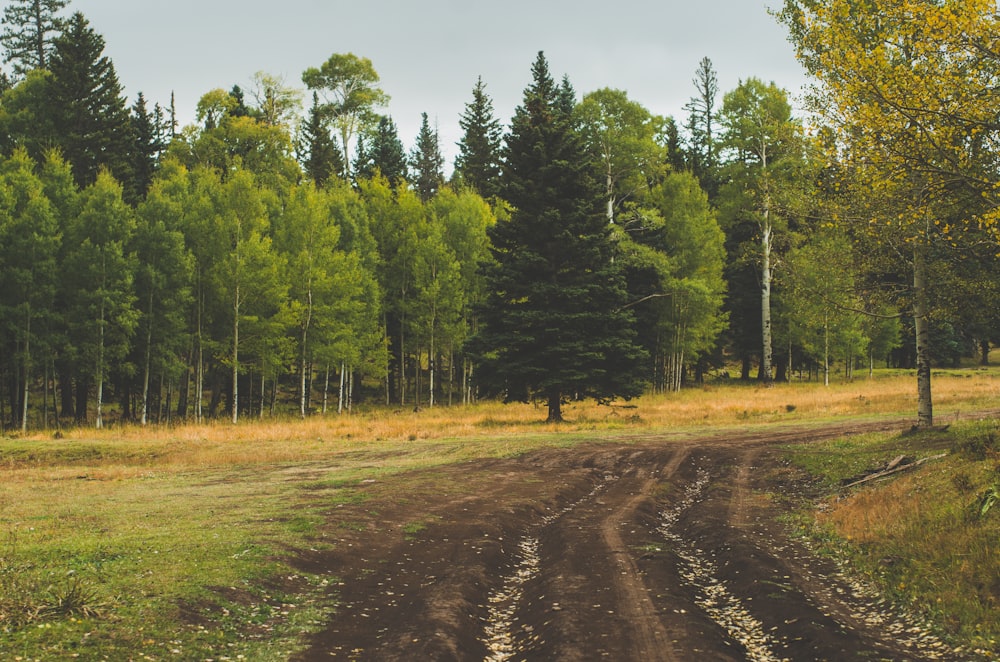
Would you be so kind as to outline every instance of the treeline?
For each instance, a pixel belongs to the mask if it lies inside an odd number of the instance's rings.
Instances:
[[[248,92],[238,86],[208,91],[198,103],[196,124],[178,128],[173,107],[126,102],[102,39],[80,13],[64,16],[67,0],[13,0],[4,11],[5,74],[0,102],[0,394],[0,419],[15,427],[50,426],[60,419],[106,423],[109,401],[115,418],[145,422],[343,410],[362,400],[414,407],[469,401],[478,396],[478,367],[503,348],[474,348],[483,312],[498,318],[490,303],[498,251],[518,249],[509,227],[532,231],[525,186],[545,180],[511,150],[545,151],[545,145],[526,145],[527,129],[505,134],[481,79],[459,120],[463,133],[452,177],[446,181],[438,137],[425,115],[415,145],[407,152],[384,108],[388,100],[370,60],[340,53],[301,76],[309,95],[273,75],[255,74]],[[792,114],[786,91],[751,77],[719,99],[715,73],[707,57],[699,65],[686,121],[656,116],[619,90],[603,89],[578,97],[566,79],[545,98],[584,149],[581,163],[594,181],[613,244],[614,271],[623,275],[622,299],[607,303],[611,311],[626,311],[647,389],[672,390],[736,361],[744,378],[791,379],[794,373],[829,377],[835,358],[847,373],[895,354],[897,364],[913,363],[902,332],[908,326],[905,267],[831,219],[848,209],[836,166]],[[960,271],[943,251],[932,262],[953,287],[933,301],[941,360],[966,353],[970,342],[990,342],[995,326],[993,288],[981,288],[994,264],[989,252],[965,260]],[[971,291],[985,301],[973,311],[961,304]],[[556,202],[575,192],[547,191]]]

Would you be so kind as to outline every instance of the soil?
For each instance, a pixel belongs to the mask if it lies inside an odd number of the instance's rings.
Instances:
[[[302,553],[301,568],[329,576],[337,610],[296,660],[723,660],[969,660],[971,656],[944,644],[918,622],[898,612],[793,535],[778,517],[813,494],[808,478],[786,463],[775,446],[880,429],[904,429],[904,420],[872,424],[842,424],[821,428],[751,431],[699,439],[649,437],[544,450],[514,458],[461,463],[364,484],[365,502],[334,508],[325,535],[333,550]]]

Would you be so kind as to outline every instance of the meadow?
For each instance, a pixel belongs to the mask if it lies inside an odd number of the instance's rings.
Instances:
[[[329,526],[356,526],[350,519],[338,520],[337,507],[366,502],[365,485],[417,469],[590,442],[681,439],[753,426],[805,426],[835,421],[915,416],[915,380],[906,373],[879,373],[876,378],[846,383],[761,386],[725,383],[608,406],[576,402],[565,409],[567,424],[544,424],[545,406],[484,403],[473,406],[405,411],[375,408],[338,416],[163,427],[80,428],[0,439],[0,657],[16,660],[113,659],[286,660],[335,608],[337,577],[296,571],[291,559],[301,552],[335,545]],[[842,500],[839,494],[803,529],[829,543],[829,550],[866,567],[856,549],[874,549],[872,535],[904,546],[896,529],[859,526],[866,512],[885,507],[858,496]],[[995,370],[967,369],[935,372],[936,420],[944,424],[964,413],[994,409],[1000,401],[1000,374]],[[975,460],[965,451],[987,436],[978,423],[953,426],[974,431],[941,444],[959,449],[944,463],[966,478],[940,478],[951,501],[973,502],[996,475],[996,448],[984,443]],[[885,435],[812,446],[815,455],[792,453],[801,464],[827,479],[833,493],[838,478],[889,453],[907,437]],[[915,492],[943,499],[916,478],[920,472],[878,490],[902,509],[927,509]],[[899,574],[870,572],[895,584],[894,594],[913,603],[904,572],[925,573],[934,560],[898,566]],[[957,634],[989,641],[997,626],[982,619],[978,632],[953,628]],[[935,546],[978,545],[989,553],[991,543],[954,538],[934,540]],[[1000,506],[978,520],[996,526]],[[983,600],[994,590],[984,579]],[[393,496],[387,480],[380,494]]]

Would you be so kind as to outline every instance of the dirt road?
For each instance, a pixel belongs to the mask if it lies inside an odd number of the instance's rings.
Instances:
[[[391,479],[406,485],[370,483],[365,503],[337,508],[326,536],[335,541],[334,552],[317,552],[302,559],[303,568],[335,577],[336,612],[299,660],[756,660],[967,660],[905,617],[891,612],[873,593],[847,579],[836,566],[790,538],[776,518],[788,505],[784,498],[807,489],[800,474],[783,462],[773,446],[871,429],[904,427],[902,421],[856,426],[833,426],[819,430],[756,431],[696,440],[646,438],[626,444],[598,444],[546,450],[516,458],[454,465]]]

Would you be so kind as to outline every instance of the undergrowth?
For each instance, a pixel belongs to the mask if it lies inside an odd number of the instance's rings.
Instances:
[[[1000,492],[1000,428],[996,420],[954,425],[945,431],[931,431],[900,435],[870,435],[793,447],[787,450],[791,459],[815,477],[827,495],[806,520],[806,532],[828,553],[838,556],[900,606],[929,618],[952,642],[996,660],[1000,652],[1000,509],[996,504]],[[919,467],[853,487],[843,487],[901,456],[906,463],[929,459]]]

